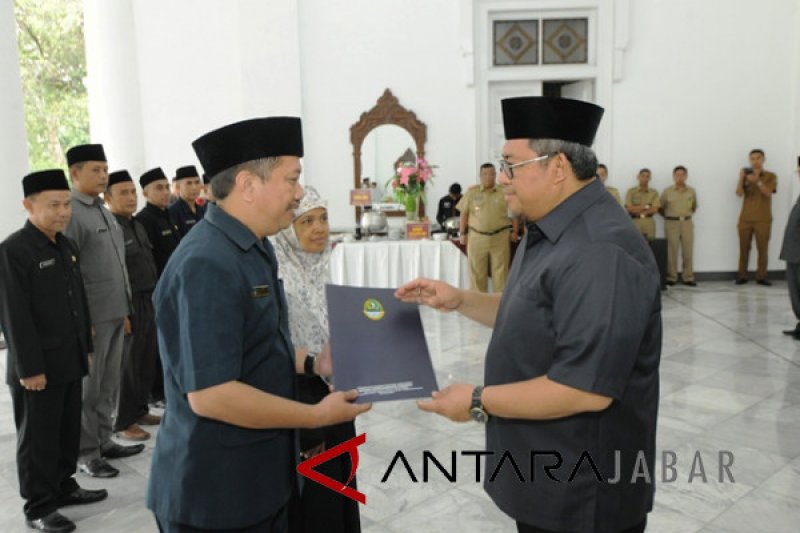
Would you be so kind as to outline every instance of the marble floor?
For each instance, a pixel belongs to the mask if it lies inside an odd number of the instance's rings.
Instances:
[[[664,333],[658,449],[674,451],[678,459],[678,479],[657,485],[655,510],[649,516],[648,532],[707,533],[797,532],[800,528],[800,342],[781,334],[781,330],[794,325],[785,284],[776,282],[772,288],[710,281],[696,288],[674,287],[663,295]],[[422,450],[432,450],[437,457],[449,457],[449,450],[484,449],[482,428],[476,424],[455,424],[417,410],[413,402],[380,403],[358,421],[358,431],[368,433],[367,443],[360,447],[359,489],[367,495],[367,505],[360,507],[364,533],[449,532],[515,532],[513,522],[493,505],[475,481],[474,464],[460,462],[458,481],[452,484],[434,472],[429,483],[412,483],[407,476],[393,474],[384,484],[380,481],[397,449],[420,465]],[[143,455],[113,463],[123,472],[117,479],[102,481],[78,475],[81,485],[91,488],[107,487],[110,499],[96,505],[64,509],[64,514],[77,522],[81,532],[151,532],[157,530],[143,502],[154,438]],[[480,382],[483,357],[490,330],[457,316],[424,311],[423,320],[440,386],[457,381]],[[0,531],[7,533],[28,531],[23,522],[14,461],[15,436],[8,393],[0,395]],[[720,450],[733,453],[732,481],[717,481],[717,456]],[[706,483],[688,480],[692,459],[699,452],[709,478]]]

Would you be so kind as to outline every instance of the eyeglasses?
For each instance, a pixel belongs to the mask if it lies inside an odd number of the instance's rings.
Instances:
[[[555,152],[543,155],[542,155],[532,159],[513,164],[509,164],[506,160],[499,160],[499,171],[506,174],[512,181],[514,178],[514,173],[513,169],[519,167],[535,162],[543,161],[555,155],[558,155],[559,152]]]

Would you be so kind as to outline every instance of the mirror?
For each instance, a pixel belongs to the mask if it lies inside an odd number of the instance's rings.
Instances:
[[[416,115],[402,106],[390,90],[386,89],[373,108],[363,113],[360,118],[350,129],[354,163],[354,175],[353,188],[360,188],[363,178],[371,178],[383,194],[388,179],[394,175],[394,165],[399,159],[425,157],[424,149],[426,138],[427,126],[417,119]],[[387,216],[405,216],[404,210],[386,211]],[[360,221],[361,207],[355,207],[356,222]],[[424,214],[424,206],[420,202],[420,214]]]
[[[367,179],[376,185],[374,187],[377,192],[377,201],[391,196],[391,187],[386,187],[395,174],[397,161],[409,150],[414,154],[415,141],[405,128],[390,124],[377,126],[368,134],[363,143],[361,152],[362,172],[360,183]]]

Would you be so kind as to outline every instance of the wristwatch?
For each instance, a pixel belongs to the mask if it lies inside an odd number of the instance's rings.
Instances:
[[[484,388],[484,386],[476,386],[473,391],[471,404],[469,412],[471,418],[478,423],[487,423],[489,416],[484,407],[481,400],[481,396]]]
[[[314,370],[314,363],[316,358],[318,354],[309,352],[306,357],[304,363],[304,374],[309,377],[314,377],[317,375]]]

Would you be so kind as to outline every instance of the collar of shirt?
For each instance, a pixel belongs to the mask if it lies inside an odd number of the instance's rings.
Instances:
[[[255,245],[269,256],[263,244],[246,226],[217,206],[210,206],[205,216],[205,220],[219,229],[223,233],[233,242],[243,250],[246,251]]]
[[[605,188],[600,180],[595,180],[574,193],[553,209],[552,211],[536,222],[536,225],[547,240],[554,244],[557,241],[572,221],[584,211],[592,204],[602,199],[605,194]]]
[[[82,203],[88,206],[99,205],[103,205],[103,202],[98,195],[98,197],[93,197],[83,193],[75,189],[71,190],[72,197],[78,200]]]
[[[493,192],[497,189],[497,185],[496,183],[490,188],[488,188],[482,185],[480,185],[479,190],[481,192]]]
[[[132,217],[125,216],[112,213],[113,215],[120,225],[127,227],[131,227],[133,221]]]
[[[34,241],[34,243],[38,248],[42,248],[48,245],[59,245],[64,238],[63,234],[59,233],[56,234],[56,242],[54,243],[38,228],[29,220],[25,222],[24,228],[31,236]]]
[[[162,209],[149,202],[147,202],[145,206],[144,210],[151,212],[157,216],[166,217],[168,218],[168,209],[166,208]]]

